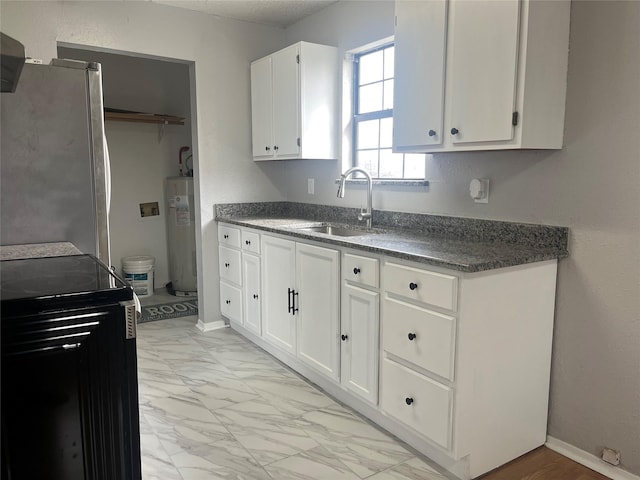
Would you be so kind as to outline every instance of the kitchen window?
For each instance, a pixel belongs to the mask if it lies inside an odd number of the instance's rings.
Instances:
[[[378,47],[354,54],[353,77],[353,165],[363,168],[371,174],[372,178],[385,179],[425,179],[425,154],[405,154],[392,152],[394,59],[394,43],[387,43]]]

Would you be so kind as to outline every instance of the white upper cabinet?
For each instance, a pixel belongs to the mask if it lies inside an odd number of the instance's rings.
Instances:
[[[514,130],[512,115],[516,111],[515,99],[519,13],[519,2],[515,0],[488,1],[451,1],[449,81],[451,112],[448,126],[451,143],[466,143],[488,141],[509,141],[513,138]]]
[[[535,0],[396,0],[394,122],[394,148],[400,152],[423,151],[429,152],[536,148],[543,149],[562,149],[567,72],[570,4],[568,0],[549,1]]]
[[[253,160],[315,159],[337,159],[338,113],[338,55],[335,47],[299,42],[264,58],[254,61],[251,65],[251,91]]]
[[[444,0],[430,1],[396,1],[394,104],[394,123],[393,140],[394,146],[441,146],[443,135],[445,57],[447,4]]]
[[[273,154],[272,150],[273,146],[273,127],[272,123],[273,113],[272,79],[271,80],[272,61],[272,57],[267,57],[260,60],[253,62],[251,66],[251,96],[252,122],[254,126],[252,130],[252,144],[254,157],[271,157]]]

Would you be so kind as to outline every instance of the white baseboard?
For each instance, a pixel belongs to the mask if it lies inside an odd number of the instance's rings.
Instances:
[[[545,446],[554,451],[575,461],[593,470],[614,480],[640,480],[640,477],[605,462],[596,456],[589,453],[565,442],[547,435],[547,439]]]
[[[199,318],[196,326],[199,330],[203,332],[207,332],[219,329],[228,327],[228,325],[222,320],[211,322],[204,322]]]

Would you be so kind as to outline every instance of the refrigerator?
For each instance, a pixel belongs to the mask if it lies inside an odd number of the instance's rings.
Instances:
[[[101,64],[54,58],[49,65],[25,63],[15,91],[1,95],[0,180],[0,245],[11,245],[56,242],[71,242],[83,253],[94,255],[110,266],[108,210],[110,191],[109,164],[104,129]]]

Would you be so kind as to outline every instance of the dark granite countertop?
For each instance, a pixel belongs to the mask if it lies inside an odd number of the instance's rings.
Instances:
[[[329,244],[465,272],[476,272],[560,258],[568,256],[567,246],[568,228],[559,227],[429,215],[374,211],[374,228],[368,231],[351,218],[358,210],[284,202],[263,204],[229,204],[216,206],[216,217],[217,221]],[[362,229],[362,235],[345,237],[300,230],[301,227],[323,224],[347,225],[351,228]]]

